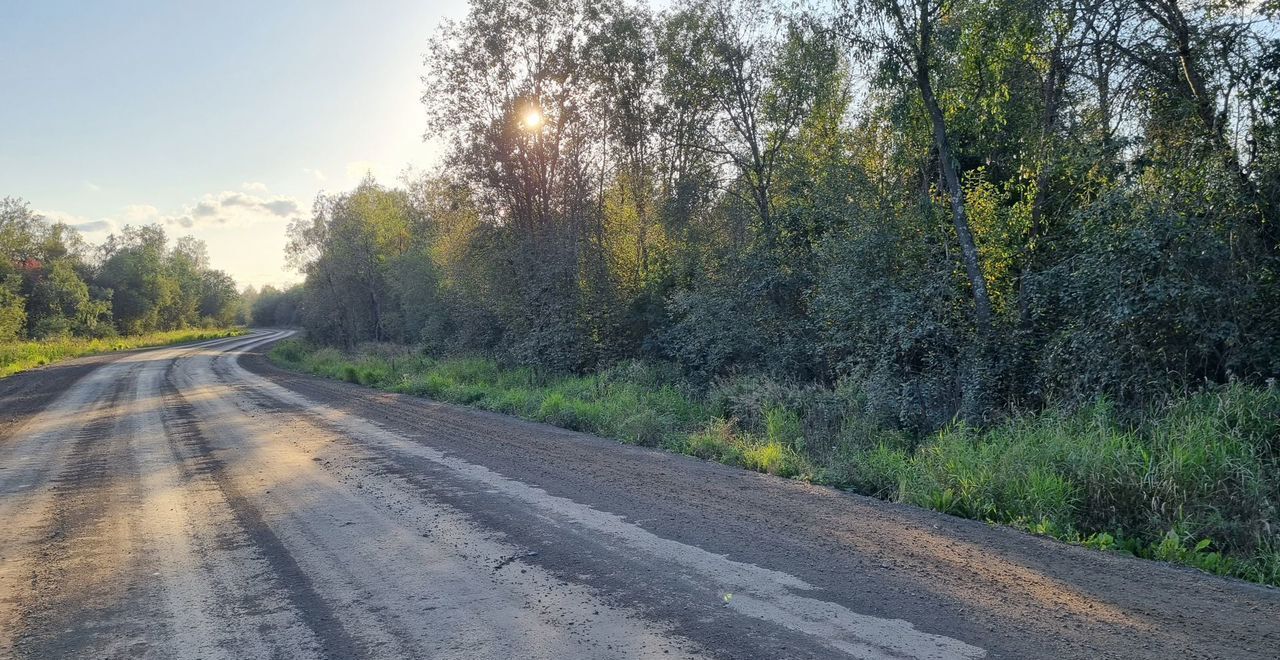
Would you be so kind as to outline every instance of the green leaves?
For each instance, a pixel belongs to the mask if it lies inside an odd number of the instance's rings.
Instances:
[[[241,303],[233,280],[224,273],[210,269],[203,244],[191,238],[180,239],[171,249],[161,226],[126,227],[97,248],[96,259],[90,260],[83,240],[67,225],[51,224],[31,211],[23,201],[7,198],[0,202],[0,340],[23,336],[41,340],[77,337],[110,337],[118,331],[130,334],[204,326],[227,326],[235,321]]]

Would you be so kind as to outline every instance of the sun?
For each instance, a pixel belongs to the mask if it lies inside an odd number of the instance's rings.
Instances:
[[[541,110],[535,107],[527,111],[522,121],[522,125],[526,130],[535,131],[541,128],[545,120]]]

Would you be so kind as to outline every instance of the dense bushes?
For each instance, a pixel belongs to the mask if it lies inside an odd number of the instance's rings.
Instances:
[[[1280,300],[1275,259],[1263,255],[1242,263],[1240,255],[1255,248],[1218,231],[1213,225],[1180,209],[1115,193],[1079,213],[1079,233],[1068,246],[1071,256],[1035,278],[1037,334],[1045,339],[1037,353],[1036,390],[1051,400],[1083,402],[1103,393],[1122,405],[1158,404],[1167,395],[1234,378],[1260,384],[1280,368],[1280,316],[1274,313]]]

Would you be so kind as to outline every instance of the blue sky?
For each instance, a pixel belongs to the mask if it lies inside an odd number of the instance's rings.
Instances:
[[[243,284],[282,283],[300,278],[285,269],[282,254],[288,220],[309,213],[316,192],[347,190],[370,168],[380,180],[393,181],[408,165],[420,169],[434,165],[438,148],[423,139],[425,119],[421,101],[422,56],[441,17],[461,17],[466,7],[462,2],[297,0],[193,2],[84,2],[35,0],[0,3],[0,196],[19,196],[48,216],[81,226],[92,242],[126,223],[162,222],[173,237],[190,234],[206,240],[213,265],[228,271]]]

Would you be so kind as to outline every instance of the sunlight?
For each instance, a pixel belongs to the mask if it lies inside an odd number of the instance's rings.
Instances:
[[[531,131],[536,131],[540,129],[544,123],[545,119],[539,108],[533,107],[527,111],[521,123],[522,128]]]

